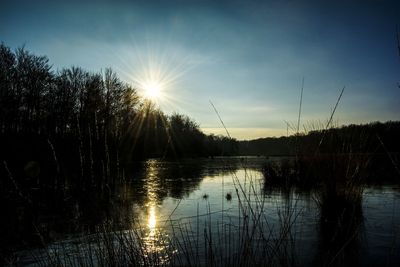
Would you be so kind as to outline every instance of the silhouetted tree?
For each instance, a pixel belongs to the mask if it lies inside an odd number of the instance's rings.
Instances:
[[[23,48],[21,48],[16,50],[16,59],[15,86],[19,103],[19,107],[22,129],[29,132],[40,132],[43,128],[43,123],[47,115],[44,106],[45,98],[49,91],[51,83],[52,83],[53,75],[50,71],[51,67],[48,63],[48,59],[43,56],[36,56],[30,53]]]
[[[12,131],[12,129],[16,127],[14,120],[17,118],[18,109],[19,105],[18,105],[14,82],[15,69],[16,61],[15,56],[10,49],[3,44],[0,44],[0,128],[1,132],[7,132]]]
[[[78,67],[72,67],[53,73],[47,57],[33,55],[22,47],[13,51],[2,43],[0,49],[0,128],[4,141],[12,136],[12,143],[6,144],[5,155],[12,149],[16,142],[29,144],[20,151],[28,156],[47,152],[57,166],[54,171],[66,173],[79,190],[88,187],[114,183],[113,173],[118,172],[121,163],[128,163],[132,160],[150,157],[172,157],[222,155],[230,155],[235,153],[236,140],[218,136],[207,136],[201,132],[199,125],[188,117],[180,114],[166,115],[148,100],[141,99],[134,88],[119,79],[116,73],[108,67],[103,73],[90,73]],[[60,180],[58,175],[53,174],[55,182],[50,178],[45,181],[55,185]],[[39,152],[32,143],[44,144],[46,148]]]

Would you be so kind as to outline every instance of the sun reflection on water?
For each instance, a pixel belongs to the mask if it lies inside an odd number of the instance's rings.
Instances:
[[[147,163],[147,171],[146,176],[145,185],[147,196],[147,202],[145,206],[144,205],[146,214],[144,218],[146,227],[145,228],[145,234],[143,240],[143,248],[145,252],[146,250],[147,257],[157,258],[157,261],[166,264],[170,261],[170,257],[171,251],[170,252],[168,241],[167,243],[168,236],[163,228],[159,223],[159,215],[157,211],[158,199],[157,194],[161,187],[159,175],[157,166],[157,161],[149,160]]]
[[[150,232],[154,232],[154,231],[156,228],[156,222],[157,224],[156,217],[155,208],[152,204],[149,209],[149,212],[148,221],[147,225],[150,231]]]

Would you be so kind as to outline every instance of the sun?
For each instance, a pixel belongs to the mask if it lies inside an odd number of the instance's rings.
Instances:
[[[165,43],[162,39],[154,43],[134,43],[132,47],[128,46],[123,48],[123,52],[115,54],[121,61],[121,65],[117,65],[118,71],[122,73],[124,79],[136,89],[140,97],[140,102],[153,104],[157,108],[159,108],[167,112],[177,109],[177,106],[184,102],[183,95],[180,94],[184,89],[181,83],[181,77],[198,64],[202,62],[201,58],[186,51],[182,51],[175,46],[159,46]],[[135,61],[135,65],[130,63]]]
[[[152,100],[156,100],[160,98],[161,96],[162,90],[162,86],[160,82],[152,81],[144,84],[143,83],[144,96],[149,99]]]

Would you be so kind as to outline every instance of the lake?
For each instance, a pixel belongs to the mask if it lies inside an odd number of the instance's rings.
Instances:
[[[346,224],[336,228],[326,229],[326,223],[321,221],[321,211],[318,192],[296,188],[282,189],[265,186],[261,168],[265,161],[280,161],[281,158],[246,157],[240,158],[189,159],[177,162],[154,159],[136,163],[124,175],[126,181],[101,198],[92,193],[78,199],[68,199],[68,209],[60,215],[38,214],[36,230],[52,242],[46,243],[46,247],[30,246],[17,252],[14,262],[21,266],[49,265],[51,257],[56,257],[64,265],[77,265],[81,262],[91,262],[95,265],[108,265],[102,259],[111,242],[114,256],[128,252],[140,258],[134,259],[138,264],[183,265],[249,265],[253,264],[319,266],[323,264],[375,266],[398,266],[400,262],[400,186],[387,184],[365,186],[362,195],[362,213],[352,216],[358,218],[356,223],[348,221],[352,226],[350,231]],[[130,263],[128,257],[119,263]],[[127,245],[127,241],[137,242],[133,245]],[[70,256],[59,256],[66,253]]]

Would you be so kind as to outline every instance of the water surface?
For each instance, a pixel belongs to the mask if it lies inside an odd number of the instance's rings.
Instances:
[[[143,232],[145,241],[154,244],[154,250],[163,250],[165,245],[157,245],[157,238],[161,239],[172,235],[196,242],[193,250],[197,260],[204,264],[200,259],[206,252],[207,238],[213,238],[215,247],[221,249],[222,260],[232,260],[241,248],[238,244],[246,231],[244,225],[250,226],[255,223],[253,214],[260,215],[258,230],[252,242],[257,243],[258,238],[277,242],[284,239],[284,257],[290,256],[293,264],[302,265],[320,265],[325,262],[320,255],[329,255],[341,264],[353,264],[367,266],[385,265],[397,267],[400,262],[400,215],[398,211],[400,200],[400,187],[391,185],[365,187],[363,195],[361,220],[356,226],[358,230],[357,235],[351,242],[344,240],[336,256],[329,244],[337,233],[327,233],[321,226],[320,211],[317,203],[318,193],[294,188],[284,190],[265,186],[261,170],[262,164],[267,160],[280,160],[280,158],[255,158],[225,158],[184,160],[176,162],[153,159],[135,165],[126,177],[126,183],[119,186],[110,199],[103,207],[91,205],[88,201],[82,200],[75,202],[72,216],[63,219],[76,226],[60,230],[52,229],[55,240],[48,248],[60,243],[79,242],[75,237],[83,235],[89,236],[99,230],[98,226],[107,222],[117,231],[129,231],[138,226]],[[29,249],[19,252],[19,264],[28,265],[34,262],[30,254],[45,256],[48,250]],[[283,235],[282,230],[287,222],[290,226],[289,233]],[[184,249],[176,249],[175,254],[183,253]]]

